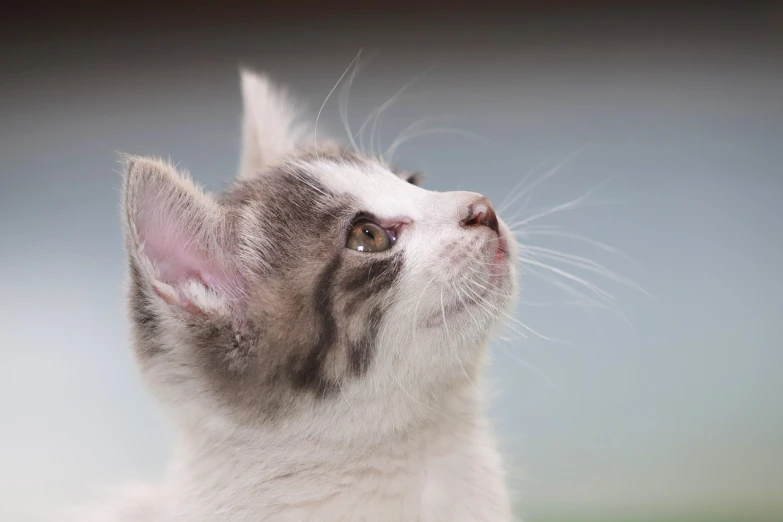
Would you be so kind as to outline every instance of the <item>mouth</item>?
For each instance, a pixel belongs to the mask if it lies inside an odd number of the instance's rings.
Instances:
[[[508,251],[508,245],[507,241],[503,235],[499,233],[497,243],[497,247],[495,251],[494,256],[489,266],[490,284],[496,284],[498,279],[501,279],[508,271],[507,263]]]
[[[506,239],[499,235],[498,240],[498,245],[491,266],[502,264],[506,260],[507,252],[507,244]]]
[[[424,324],[428,327],[442,326],[447,318],[458,316],[470,308],[481,307],[491,314],[492,304],[487,302],[492,293],[502,293],[504,289],[504,284],[510,276],[511,272],[509,265],[509,245],[507,240],[501,232],[499,232],[495,243],[495,249],[491,259],[487,255],[484,276],[479,284],[472,284],[468,282],[462,282],[464,286],[460,290],[460,282],[455,284],[456,295],[449,299],[450,303],[443,303],[440,310],[433,314]]]
[[[487,309],[491,309],[492,305],[487,303],[488,297],[494,292],[500,290],[500,281],[504,279],[507,274],[507,270],[503,270],[504,263],[498,263],[497,272],[491,269],[487,279],[483,281],[483,285],[472,290],[467,290],[459,291],[455,299],[449,304],[444,304],[438,312],[432,315],[426,323],[426,327],[435,327],[442,326],[447,318],[455,317],[472,308],[479,307]],[[506,253],[504,251],[499,254],[504,258]],[[497,264],[493,263],[493,267]]]

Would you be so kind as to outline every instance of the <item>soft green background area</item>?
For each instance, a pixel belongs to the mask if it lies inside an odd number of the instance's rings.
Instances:
[[[417,119],[432,117],[429,126],[457,128],[484,136],[483,140],[450,133],[421,136],[400,149],[400,163],[426,171],[428,188],[478,190],[499,203],[525,174],[588,146],[536,191],[524,209],[519,201],[502,215],[526,217],[595,189],[591,205],[536,221],[605,242],[628,253],[637,264],[586,243],[563,237],[530,236],[526,242],[591,258],[646,287],[654,298],[590,272],[578,272],[613,294],[627,321],[609,311],[581,306],[559,287],[526,272],[517,318],[540,333],[569,342],[565,345],[505,330],[494,344],[486,385],[492,392],[491,412],[526,522],[745,522],[783,520],[783,170],[783,58],[779,12],[613,11],[527,17],[459,20],[377,20],[334,23],[249,20],[246,27],[151,32],[121,25],[97,40],[79,32],[7,46],[0,58],[0,455],[0,521],[33,521],[41,509],[99,496],[96,485],[159,477],[168,454],[168,437],[154,403],[140,384],[128,347],[122,293],[124,272],[115,151],[164,156],[182,164],[211,189],[222,188],[237,165],[240,105],[236,69],[239,62],[266,69],[290,85],[314,112],[361,46],[369,58],[353,85],[348,110],[354,130],[367,114],[417,75],[429,69],[385,114],[380,139],[386,144]],[[335,96],[323,110],[320,129],[342,136]]]

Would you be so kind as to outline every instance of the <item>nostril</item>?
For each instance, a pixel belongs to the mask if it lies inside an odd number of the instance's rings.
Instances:
[[[495,232],[499,234],[499,226],[497,217],[495,212],[487,198],[481,198],[469,206],[467,217],[460,222],[464,227],[482,226],[486,226]]]

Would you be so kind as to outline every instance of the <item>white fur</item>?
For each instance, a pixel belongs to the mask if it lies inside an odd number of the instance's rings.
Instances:
[[[244,68],[241,72],[241,85],[244,107],[243,130],[243,146],[239,174],[240,179],[251,177],[278,161],[295,147],[308,131],[305,126],[297,123],[298,115],[286,92],[274,86],[269,78],[263,75],[255,74]]]
[[[367,451],[361,448],[336,445],[328,450],[314,450],[310,444],[293,434],[278,433],[254,434],[250,440],[239,433],[220,441],[195,439],[190,435],[178,443],[178,451],[165,483],[154,489],[133,489],[128,496],[100,509],[80,514],[71,520],[83,522],[134,521],[156,522],[183,521],[237,521],[242,520],[292,522],[314,521],[325,522],[365,521],[390,522],[408,521],[429,522],[501,522],[511,520],[500,459],[475,407],[475,397],[466,391],[441,412],[450,418],[450,422],[440,422],[396,444]],[[367,411],[367,421],[375,420],[386,412]],[[333,424],[322,429],[337,429]]]
[[[191,400],[199,395],[199,384],[184,379],[179,389],[165,388],[164,404],[178,407],[175,456],[161,485],[135,492],[101,509],[85,512],[72,520],[103,522],[242,521],[319,522],[510,522],[511,512],[502,463],[485,419],[480,379],[486,341],[493,325],[509,306],[515,283],[513,237],[501,222],[501,231],[509,244],[508,272],[502,290],[489,294],[485,303],[447,313],[448,306],[468,298],[473,271],[491,261],[499,239],[488,230],[467,230],[457,225],[478,194],[463,192],[436,193],[403,183],[381,164],[366,168],[347,166],[325,160],[300,166],[313,172],[330,190],[359,198],[381,219],[401,219],[409,223],[398,244],[406,251],[406,268],[378,336],[377,354],[366,376],[345,382],[337,399],[318,403],[301,414],[265,426],[235,425],[209,403]],[[264,78],[244,73],[242,79],[245,102],[245,149],[240,176],[255,176],[294,148],[300,134],[293,128],[294,112]],[[145,377],[152,383],[173,377],[159,374],[154,366]],[[172,321],[166,341],[176,347],[178,326]],[[190,281],[187,294],[191,299],[207,299]]]

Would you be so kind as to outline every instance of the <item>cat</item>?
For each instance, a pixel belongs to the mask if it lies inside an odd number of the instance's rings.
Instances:
[[[143,376],[174,425],[174,456],[161,484],[141,486],[104,508],[80,515],[80,521],[123,522],[131,521],[504,522],[512,518],[503,464],[486,419],[480,383],[487,342],[493,327],[512,305],[516,293],[515,238],[484,196],[470,192],[432,192],[417,186],[417,176],[331,142],[317,143],[307,137],[294,99],[265,76],[245,70],[240,74],[244,107],[243,146],[238,177],[232,187],[216,198],[197,187],[187,174],[156,158],[126,157],[123,210],[129,271],[128,296],[134,350]]]

